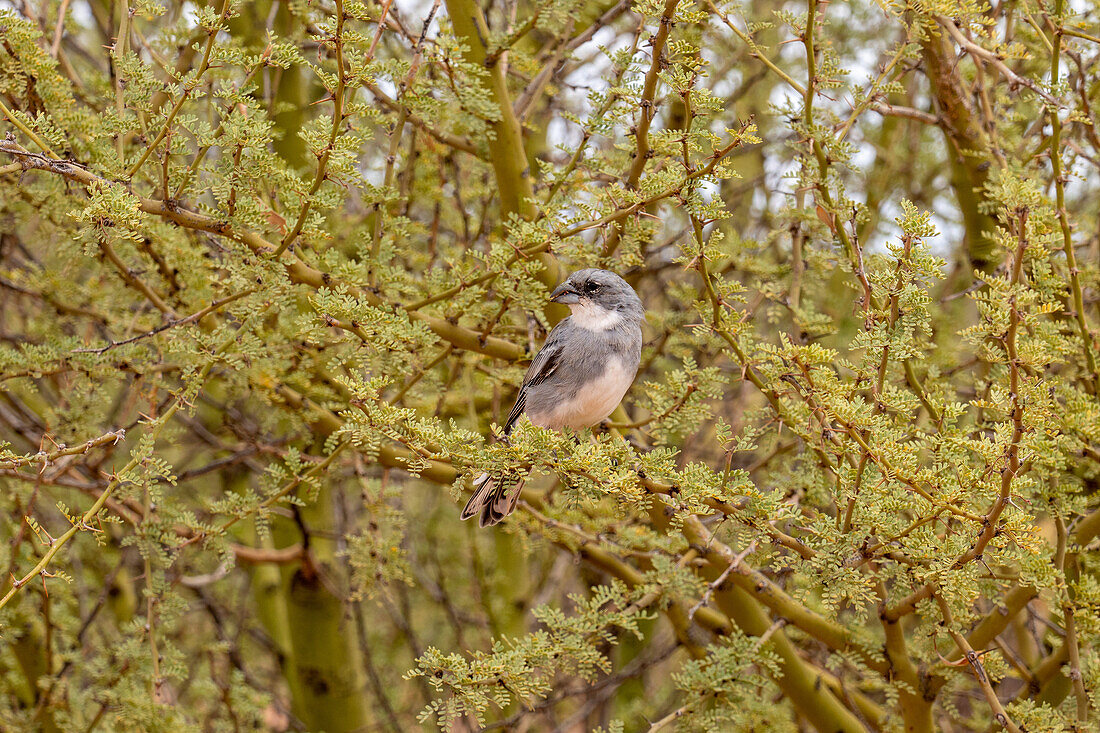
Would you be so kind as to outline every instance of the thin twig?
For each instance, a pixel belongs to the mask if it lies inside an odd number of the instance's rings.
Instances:
[[[1021,729],[1010,718],[999,700],[981,661],[980,655],[972,648],[964,636],[954,628],[954,622],[949,606],[938,594],[936,600],[939,606],[947,629],[959,650],[970,665],[976,680],[993,712],[994,716],[998,723],[1011,733],[1021,733]]]

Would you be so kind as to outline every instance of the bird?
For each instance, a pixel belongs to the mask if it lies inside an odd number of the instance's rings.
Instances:
[[[503,429],[505,441],[521,416],[526,414],[533,425],[560,431],[564,428],[579,429],[598,425],[613,412],[632,384],[640,363],[644,307],[636,292],[621,276],[607,270],[589,268],[572,272],[550,295],[549,301],[567,305],[572,312],[553,328],[543,346],[531,363]],[[478,515],[480,527],[496,525],[514,511],[523,483],[485,473],[474,481],[474,492],[460,515],[463,521]]]

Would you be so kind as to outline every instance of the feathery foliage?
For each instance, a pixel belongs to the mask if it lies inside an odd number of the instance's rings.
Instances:
[[[0,7],[0,559],[0,722],[3,730],[461,730],[1088,731],[1100,722],[1100,370],[1098,366],[1100,6],[1051,0],[846,3],[706,0],[525,0],[521,2],[15,0]],[[564,310],[546,297],[567,271],[595,265],[623,273],[648,308],[641,373],[607,429],[558,435],[521,421],[508,444],[495,438],[530,358]],[[481,532],[456,518],[470,480],[486,470],[525,480],[519,511],[499,527]]]

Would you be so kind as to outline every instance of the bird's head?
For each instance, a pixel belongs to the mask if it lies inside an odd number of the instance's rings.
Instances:
[[[585,269],[574,272],[552,292],[549,300],[570,306],[575,325],[592,330],[605,330],[626,325],[637,325],[644,317],[644,310],[641,301],[630,285],[617,274],[601,269]]]

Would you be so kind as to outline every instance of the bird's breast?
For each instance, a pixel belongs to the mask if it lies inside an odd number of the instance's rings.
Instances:
[[[633,382],[636,370],[628,368],[620,358],[610,358],[603,373],[580,385],[572,395],[563,394],[559,403],[552,408],[538,413],[529,413],[530,418],[534,424],[555,429],[566,427],[577,429],[594,426],[608,417],[615,409]]]

